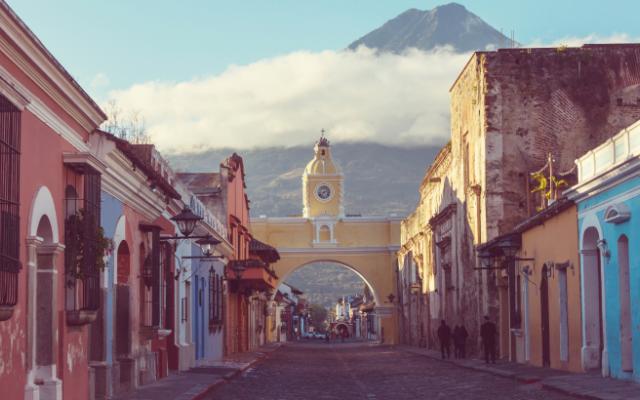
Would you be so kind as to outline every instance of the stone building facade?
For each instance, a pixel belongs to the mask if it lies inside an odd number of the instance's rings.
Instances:
[[[404,269],[404,257],[410,252],[418,264],[423,300],[428,305],[429,315],[410,316],[425,321],[445,318],[450,324],[463,320],[472,338],[476,338],[481,318],[487,314],[496,322],[500,316],[499,285],[506,286],[500,270],[478,269],[475,247],[508,232],[536,211],[535,198],[530,194],[533,184],[529,173],[543,168],[551,153],[557,171],[571,172],[574,159],[640,118],[640,45],[587,45],[577,48],[503,49],[496,51],[474,53],[451,87],[451,140],[428,169],[421,186],[421,199],[416,211],[403,222],[402,248],[399,254],[399,270]],[[399,290],[408,291],[399,280]],[[428,329],[432,336],[434,327],[432,323]],[[476,342],[467,344],[474,350]]]

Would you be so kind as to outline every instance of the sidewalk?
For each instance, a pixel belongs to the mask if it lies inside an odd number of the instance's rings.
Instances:
[[[235,354],[219,362],[210,363],[206,366],[197,367],[186,371],[172,373],[167,377],[150,384],[140,387],[136,390],[116,396],[112,400],[195,400],[203,398],[219,385],[233,378],[249,368],[275,350],[280,347],[280,343],[267,345],[254,352]]]
[[[461,367],[475,370],[517,380],[524,383],[540,383],[543,388],[559,392],[582,399],[603,400],[621,400],[640,399],[640,384],[631,382],[602,377],[598,374],[590,373],[581,374],[533,366],[505,361],[499,361],[495,364],[485,364],[484,360],[472,359],[465,359],[461,360],[453,359],[441,360],[441,352],[408,346],[397,346],[397,348],[407,352],[428,357],[457,365]]]

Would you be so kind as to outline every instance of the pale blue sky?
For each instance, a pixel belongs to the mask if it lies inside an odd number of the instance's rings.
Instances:
[[[314,1],[292,0],[265,1],[253,0],[220,1],[216,0],[102,0],[8,0],[10,4],[49,49],[89,92],[100,100],[108,90],[126,88],[137,82],[154,80],[175,82],[219,73],[232,64],[247,64],[263,58],[285,54],[297,50],[311,50],[340,49],[408,8],[428,9],[445,2],[429,0],[318,0]],[[550,42],[566,37],[581,37],[591,34],[606,36],[623,32],[633,37],[640,37],[640,25],[637,20],[640,4],[638,0],[580,1],[554,0],[520,1],[472,0],[459,2],[498,29],[503,29],[506,34],[515,29],[517,40],[523,43],[537,41]],[[109,84],[90,85],[99,73],[106,75]]]

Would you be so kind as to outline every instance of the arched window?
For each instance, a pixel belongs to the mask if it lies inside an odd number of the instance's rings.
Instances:
[[[331,232],[329,227],[325,225],[324,225],[320,227],[319,234],[319,241],[322,242],[330,242],[331,240]]]

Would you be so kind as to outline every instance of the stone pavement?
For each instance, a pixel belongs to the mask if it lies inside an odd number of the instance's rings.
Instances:
[[[193,368],[188,371],[171,373],[168,377],[147,385],[141,386],[137,390],[116,396],[112,400],[193,400],[202,399],[217,386],[233,378],[266,357],[268,353],[277,349],[280,345],[268,345],[255,352],[250,352],[232,355],[223,361],[210,363],[205,366]]]
[[[599,373],[588,373],[580,374],[546,368],[542,368],[518,363],[500,361],[496,364],[485,364],[483,360],[473,359],[458,360],[454,359],[441,360],[441,352],[408,346],[398,346],[399,349],[412,354],[420,355],[469,369],[516,380],[525,383],[539,383],[543,388],[572,396],[576,398],[599,400],[623,400],[640,399],[640,384],[608,378],[603,378]]]
[[[544,390],[539,383],[528,383],[468,369],[388,346],[365,343],[348,343],[298,342],[285,345],[254,367],[248,369],[234,379],[215,388],[205,399],[214,400],[308,400],[316,399],[405,400],[421,399],[500,400],[561,400],[574,398],[565,394]]]

